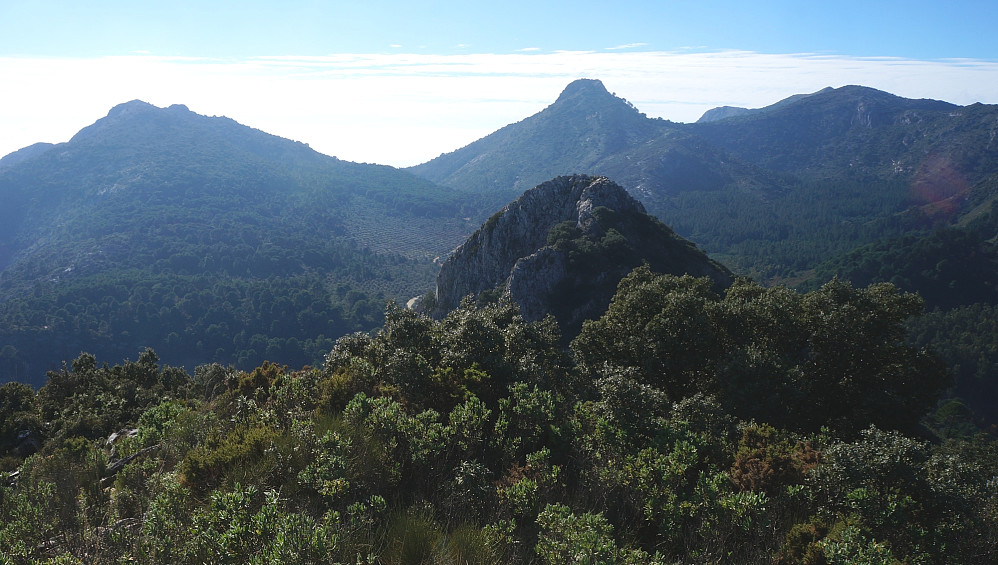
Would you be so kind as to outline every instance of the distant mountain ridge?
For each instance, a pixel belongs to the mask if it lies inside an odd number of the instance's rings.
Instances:
[[[458,216],[462,201],[459,194],[426,182],[391,167],[351,163],[317,153],[303,143],[286,140],[240,124],[228,118],[199,116],[180,104],[161,109],[139,100],[112,107],[107,116],[80,131],[68,143],[34,146],[13,154],[20,157],[0,175],[0,189],[8,199],[6,209],[12,220],[42,214],[58,217],[67,206],[72,214],[78,206],[88,206],[127,190],[147,191],[167,198],[198,194],[235,195],[296,193],[306,197],[320,197],[345,209],[364,200],[384,203],[390,214],[420,216],[429,211],[445,210],[452,218]],[[449,249],[449,243],[404,245],[412,238],[398,232],[393,238],[399,243],[393,251],[430,257]],[[352,230],[350,214],[341,214],[342,233],[374,248],[379,245],[363,230]],[[446,237],[456,242],[466,227],[459,219],[450,221],[459,227]],[[410,229],[405,224],[379,222],[385,230]],[[47,194],[45,199],[34,198],[40,192]]]
[[[709,146],[719,159],[741,161],[746,168],[730,179],[736,182],[753,175],[786,174],[813,176],[822,166],[838,170],[861,164],[877,175],[895,174],[899,161],[914,161],[918,153],[933,150],[957,129],[977,129],[990,133],[998,111],[995,107],[978,104],[963,108],[943,101],[907,99],[860,85],[825,89],[809,94],[795,95],[759,110],[727,107],[710,110],[695,124],[680,124],[646,117],[628,102],[609,93],[599,80],[581,79],[571,83],[551,106],[528,118],[505,127],[465,147],[409,169],[414,173],[459,190],[478,191],[501,190],[517,193],[530,178],[573,172],[596,173],[624,179],[625,188],[657,192],[682,190],[682,178],[654,174],[658,166],[653,157],[679,144],[685,147]],[[638,186],[644,179],[659,179],[659,187]],[[831,151],[833,155],[822,165],[822,154]],[[629,172],[623,168],[621,161],[629,160]],[[726,179],[714,187],[719,188],[730,181]],[[902,172],[911,173],[911,163]]]
[[[751,113],[753,110],[741,107],[725,106],[713,108],[705,112],[697,121],[697,123],[705,123],[717,121],[732,117],[739,116]]]
[[[829,86],[814,93],[793,95],[766,107],[752,109],[739,107],[725,106],[714,108],[706,111],[696,123],[707,123],[714,122],[734,117],[765,112],[786,106],[795,103],[800,100],[818,94],[825,93],[834,89]]]
[[[0,157],[0,170],[13,166],[43,153],[53,147],[53,143],[41,143],[33,144],[4,156]]]
[[[568,85],[555,102],[537,114],[503,128],[469,145],[407,170],[434,182],[459,190],[510,197],[556,176],[579,174],[602,175],[619,182],[661,218],[664,191],[714,190],[720,187],[737,186],[752,190],[780,186],[780,180],[769,173],[708,145],[683,131],[680,125],[665,120],[648,118],[630,103],[608,92],[600,80],[580,79]]]
[[[473,199],[392,167],[351,163],[317,153],[302,143],[280,138],[224,118],[198,115],[181,104],[161,109],[140,100],[119,105],[65,143],[36,145],[6,157],[0,172],[0,345],[0,382],[29,375],[36,379],[85,350],[112,359],[132,356],[152,346],[167,363],[188,366],[215,361],[251,368],[268,358],[299,364],[317,363],[340,334],[379,326],[386,299],[410,296],[431,287],[436,268],[432,260],[453,248],[472,230]]]
[[[939,126],[937,118],[956,117],[948,115],[960,107],[943,101],[906,99],[867,87],[846,86],[835,89],[825,89],[809,95],[791,97],[773,105],[728,119],[686,125],[688,129],[715,145],[741,158],[774,171],[801,174],[820,174],[823,168],[861,167],[873,174],[891,173],[882,169],[900,160],[912,158],[910,153],[919,146],[918,137]]]

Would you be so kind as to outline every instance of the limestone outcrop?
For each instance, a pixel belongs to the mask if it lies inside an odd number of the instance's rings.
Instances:
[[[495,291],[519,304],[526,320],[537,320],[550,313],[555,315],[565,332],[570,333],[585,319],[599,316],[606,308],[619,280],[637,266],[647,261],[655,271],[711,277],[720,288],[730,283],[731,273],[659,221],[645,213],[644,207],[621,187],[605,177],[575,175],[559,177],[530,189],[490,218],[445,261],[438,276],[432,313],[442,314],[456,307],[465,296]]]

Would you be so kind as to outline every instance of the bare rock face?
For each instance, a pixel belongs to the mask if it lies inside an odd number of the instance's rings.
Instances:
[[[529,190],[494,215],[445,261],[437,278],[434,313],[442,314],[456,307],[465,296],[496,290],[520,305],[525,320],[537,320],[552,312],[569,333],[585,319],[599,316],[606,308],[619,280],[644,261],[660,272],[711,276],[721,287],[730,284],[731,274],[667,227],[645,213],[644,207],[617,184],[604,177],[576,175],[556,178]]]
[[[517,260],[505,282],[504,295],[514,300],[520,305],[522,314],[526,320],[538,320],[550,312],[550,295],[557,291],[558,284],[569,275],[567,254],[551,247],[544,247],[530,255]]]
[[[554,225],[569,219],[576,219],[578,227],[593,229],[592,210],[598,206],[644,212],[643,206],[620,187],[607,178],[578,175],[556,178],[529,190],[494,215],[445,261],[437,278],[436,297],[439,306],[447,310],[456,307],[464,296],[492,289],[506,282],[516,264],[523,258],[528,258],[547,244],[548,233]],[[521,264],[519,277],[522,281],[526,266]]]

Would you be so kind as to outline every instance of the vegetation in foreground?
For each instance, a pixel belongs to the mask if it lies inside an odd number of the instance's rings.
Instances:
[[[858,290],[836,280],[807,294],[740,281],[719,297],[706,279],[657,275],[642,267],[623,280],[606,315],[585,325],[568,352],[559,347],[559,331],[552,319],[525,324],[512,304],[464,304],[440,322],[391,306],[380,332],[341,337],[321,367],[292,370],[268,362],[248,373],[217,365],[200,366],[192,378],[146,351],[136,361],[108,367],[84,353],[37,392],[15,382],[0,386],[0,449],[5,480],[0,487],[0,553],[10,562],[416,563],[987,563],[998,550],[995,444],[953,416],[928,418],[950,378],[933,356],[905,344],[905,321],[921,309],[920,299],[885,283]]]

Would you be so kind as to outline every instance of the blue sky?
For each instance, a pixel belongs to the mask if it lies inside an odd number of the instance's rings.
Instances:
[[[958,103],[998,103],[998,1],[732,2],[691,1],[459,2],[197,1],[133,1],[0,0],[0,156],[36,141],[60,142],[107,113],[111,106],[137,97],[160,106],[181,103],[202,114],[226,115],[250,126],[300,141],[344,159],[404,166],[418,163],[459,147],[543,108],[575,77],[595,78],[651,116],[690,122],[715,105],[764,106],[796,93],[849,84],[863,84],[912,98],[936,98]]]
[[[997,58],[998,50],[993,27],[998,23],[998,3],[991,1],[847,1],[827,2],[777,1],[744,2],[722,1],[527,1],[483,2],[369,1],[340,2],[291,0],[273,1],[153,1],[3,0],[0,10],[0,48],[5,54],[97,56],[122,54],[139,50],[167,56],[238,57],[268,55],[324,55],[336,53],[384,53],[402,48],[411,52],[444,54],[457,52],[508,53],[521,49],[562,50],[596,50],[635,44],[650,50],[671,51],[684,49],[747,50],[768,53],[832,53],[841,55],[922,58]]]

